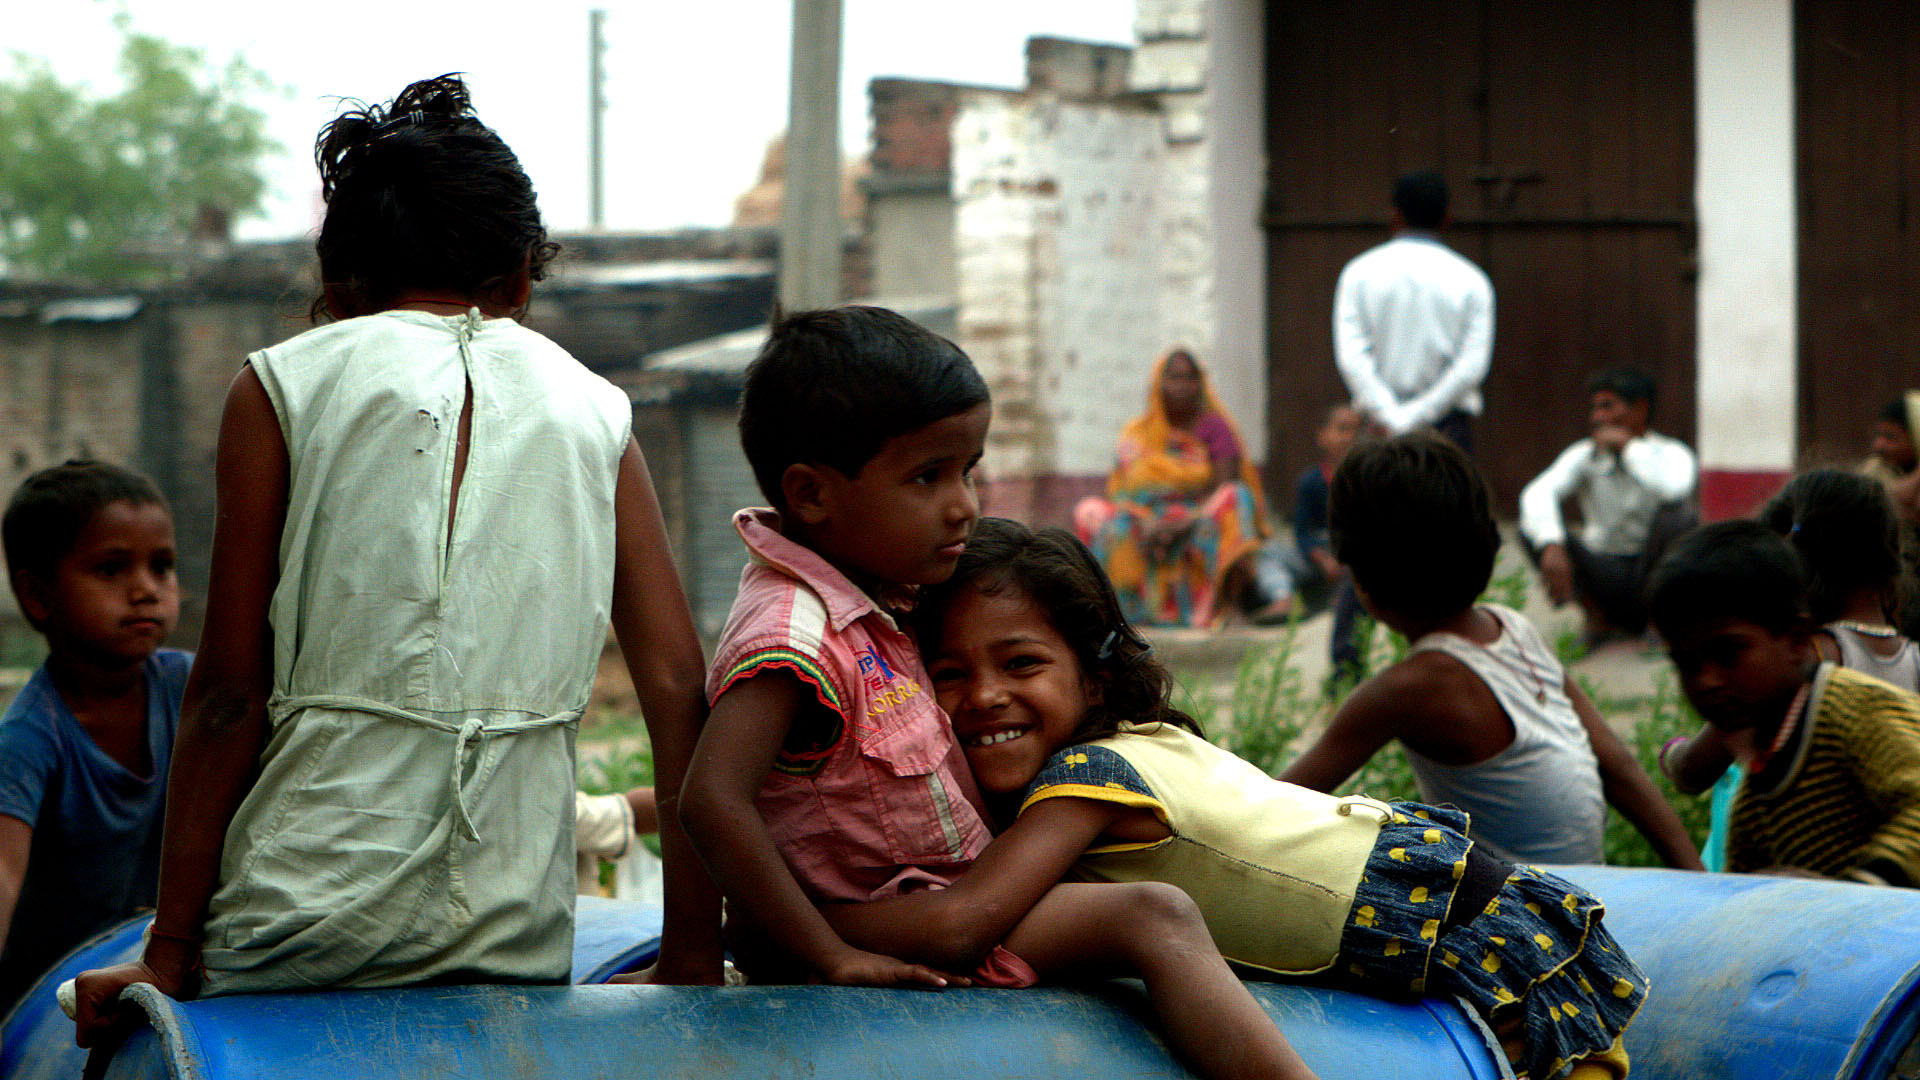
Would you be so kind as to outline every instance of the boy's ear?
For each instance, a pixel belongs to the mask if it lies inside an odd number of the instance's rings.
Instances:
[[[10,575],[10,582],[22,612],[32,626],[38,627],[44,625],[51,609],[50,598],[40,579],[25,571],[16,571]]]
[[[822,467],[807,463],[795,463],[787,467],[781,478],[782,495],[788,513],[802,523],[808,525],[817,525],[826,518],[829,511],[828,487]]]

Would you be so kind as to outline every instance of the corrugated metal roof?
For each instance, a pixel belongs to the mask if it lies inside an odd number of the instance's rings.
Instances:
[[[736,375],[744,371],[764,343],[767,332],[763,326],[710,338],[646,355],[642,361],[643,374],[654,372],[712,376],[719,375]],[[889,308],[942,336],[953,337],[957,326],[957,305],[951,297],[880,297],[857,300],[853,303]]]
[[[49,303],[40,309],[39,316],[41,322],[49,324],[62,321],[101,322],[115,322],[129,320],[140,311],[143,305],[142,297],[129,295],[64,300]]]

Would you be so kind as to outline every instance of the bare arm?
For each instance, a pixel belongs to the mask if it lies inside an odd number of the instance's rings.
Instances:
[[[23,883],[30,854],[33,826],[15,816],[0,814],[0,950],[4,950]]]
[[[780,745],[804,708],[817,707],[811,688],[791,673],[775,670],[757,674],[730,687],[717,700],[692,755],[679,812],[697,850],[730,902],[785,950],[832,983],[881,986],[906,985],[944,986],[947,980],[935,971],[855,948],[842,940],[804,893],[776,847],[755,805],[755,794],[772,769]]]
[[[630,439],[620,463],[616,494],[616,556],[611,621],[638,695],[654,758],[656,803],[667,809],[659,818],[665,877],[665,907],[661,952],[654,979],[662,983],[717,984],[723,980],[719,893],[695,854],[674,810],[706,714],[703,654],[672,558],[658,502],[639,445]]]
[[[119,991],[134,982],[149,982],[174,997],[189,991],[209,902],[217,886],[225,833],[238,806],[253,784],[266,730],[266,703],[271,689],[273,652],[268,612],[278,577],[278,548],[285,520],[289,465],[285,442],[266,392],[251,367],[245,367],[232,383],[223,414],[216,457],[217,512],[202,642],[186,686],[169,776],[154,936],[139,962],[81,974],[78,981],[78,1042],[85,1047],[112,1036],[117,1026]]]
[[[1279,773],[1278,779],[1322,792],[1332,792],[1341,786],[1377,752],[1399,734],[1402,703],[1397,701],[1384,672],[1357,687],[1335,714],[1325,731],[1310,747]]]
[[[1705,870],[1697,848],[1674,810],[1657,789],[1630,749],[1613,733],[1583,690],[1570,675],[1564,687],[1585,729],[1596,756],[1606,800],[1635,826],[1670,868]]]
[[[1081,798],[1050,798],[1034,804],[994,841],[952,886],[857,904],[829,905],[821,909],[838,933],[860,947],[954,971],[972,971],[995,946],[1003,942],[1094,841],[1126,809],[1116,804]]]
[[[1733,750],[1717,730],[1710,726],[1704,726],[1694,736],[1675,741],[1661,754],[1660,761],[1663,770],[1680,791],[1690,794],[1701,794],[1712,788],[1737,759]]]
[[[1313,1075],[1220,955],[1198,908],[1184,893],[1167,883],[1059,884],[1060,877],[1097,837],[1123,815],[1146,813],[1095,800],[1059,796],[1032,805],[949,889],[921,892],[868,903],[832,906],[827,913],[838,929],[863,945],[956,969],[970,969],[1000,941],[1048,981],[1065,982],[1125,976],[1140,976],[1169,1042],[1199,1075],[1209,1077],[1281,1077],[1310,1080]]]

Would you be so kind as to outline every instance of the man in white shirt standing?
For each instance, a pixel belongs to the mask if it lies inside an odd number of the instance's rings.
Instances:
[[[1589,382],[1591,436],[1573,444],[1523,489],[1520,499],[1520,531],[1526,549],[1538,565],[1550,599],[1557,606],[1576,599],[1586,615],[1586,642],[1591,648],[1614,636],[1643,634],[1647,625],[1643,588],[1653,565],[1673,540],[1699,523],[1695,497],[1698,470],[1695,455],[1683,442],[1648,430],[1657,387],[1651,376],[1629,367],[1598,372]],[[1582,523],[1577,534],[1568,530],[1561,507],[1569,498],[1577,502]]]
[[[1338,278],[1334,301],[1334,342],[1337,365],[1359,411],[1393,435],[1421,425],[1432,425],[1471,453],[1471,418],[1482,411],[1480,387],[1489,371],[1494,332],[1494,293],[1489,279],[1475,264],[1441,242],[1438,233],[1449,222],[1447,185],[1437,172],[1426,170],[1402,176],[1393,187],[1393,238],[1351,259]]]

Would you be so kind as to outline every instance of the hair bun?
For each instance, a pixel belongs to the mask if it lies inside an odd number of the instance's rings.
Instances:
[[[460,73],[450,73],[410,84],[386,106],[351,100],[345,103],[350,106],[322,128],[315,145],[315,161],[321,178],[323,199],[330,199],[340,180],[365,157],[374,144],[407,128],[435,121],[474,119],[474,114],[468,89]]]

